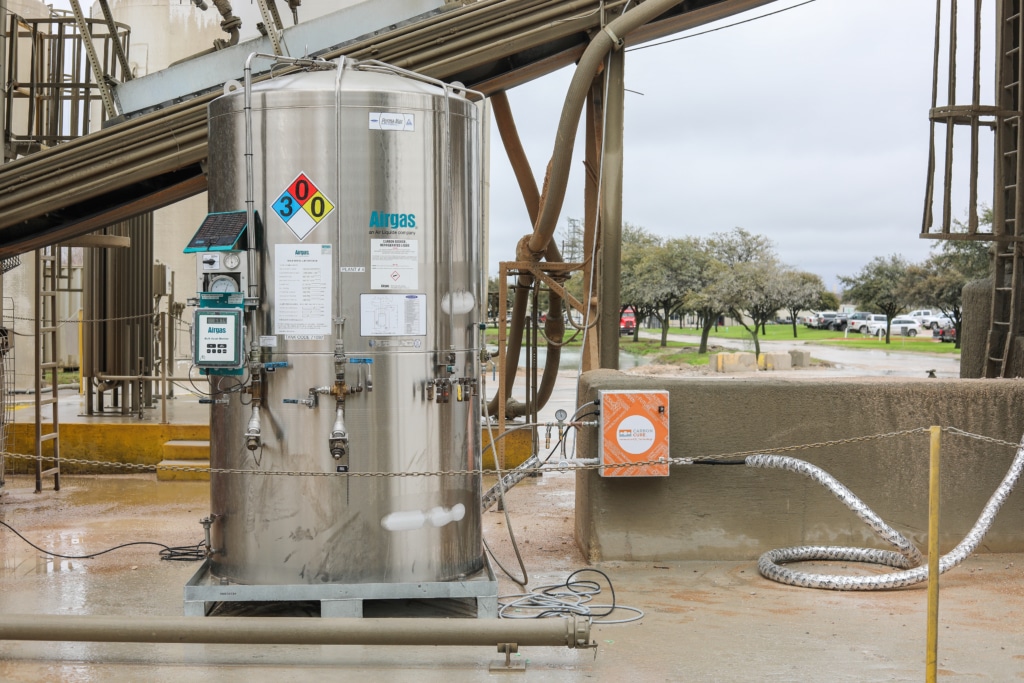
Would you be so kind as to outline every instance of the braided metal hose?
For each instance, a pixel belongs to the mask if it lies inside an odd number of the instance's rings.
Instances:
[[[879,538],[895,547],[896,551],[875,549],[831,546],[799,546],[768,551],[759,558],[758,569],[765,578],[785,584],[803,587],[836,590],[884,590],[904,587],[925,581],[928,577],[928,569],[919,550],[904,536],[888,525],[847,488],[823,470],[802,460],[786,456],[760,454],[747,457],[744,462],[749,467],[786,470],[802,474],[823,485],[873,530]],[[940,574],[958,565],[977,548],[1001,507],[1014,488],[1024,468],[1024,436],[1004,478],[986,504],[976,522],[961,542],[951,551],[940,558],[939,567]],[[782,566],[786,563],[813,560],[859,562],[888,566],[898,570],[892,573],[868,576],[827,575],[799,571]]]

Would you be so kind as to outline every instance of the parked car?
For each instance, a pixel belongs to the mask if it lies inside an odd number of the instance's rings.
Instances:
[[[815,327],[818,313],[813,311],[808,312],[803,312],[798,315],[798,323],[805,325],[807,327],[811,328]]]
[[[620,335],[629,335],[634,333],[636,326],[635,315],[633,311],[628,310],[620,313]]]
[[[867,333],[867,324],[871,319],[872,313],[858,311],[850,314],[847,318],[847,329],[862,333]]]
[[[862,324],[858,326],[858,330],[865,334],[876,335],[878,334],[879,329],[886,330],[887,318],[885,314],[871,314],[869,319],[865,320]]]
[[[831,326],[838,314],[833,311],[823,311],[818,314],[808,326],[817,329],[830,329]]]
[[[932,331],[933,338],[938,338],[940,342],[956,342],[956,328],[952,325],[947,327],[941,327]]]
[[[929,309],[919,309],[910,312],[907,316],[914,319],[924,328],[936,329],[947,324],[951,324],[950,319],[943,314],[941,310]]]
[[[893,319],[891,325],[891,333],[894,335],[898,334],[903,336],[914,337],[921,333],[922,328],[915,319],[904,316],[900,316]]]

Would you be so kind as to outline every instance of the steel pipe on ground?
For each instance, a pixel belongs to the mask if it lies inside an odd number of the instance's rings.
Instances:
[[[576,617],[524,620],[478,619],[387,618],[381,619],[262,617],[160,617],[81,615],[4,615],[0,620],[0,640],[80,641],[87,642],[332,645],[371,645],[494,646],[505,643],[515,643],[521,646],[555,646],[573,649],[594,647],[590,640],[590,621]]]

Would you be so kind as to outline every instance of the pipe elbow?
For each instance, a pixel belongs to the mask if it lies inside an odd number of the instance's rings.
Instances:
[[[530,245],[533,235],[531,234],[521,238],[517,244],[516,251],[516,257],[518,261],[528,261],[539,262],[542,258],[544,254],[544,250],[533,250]]]

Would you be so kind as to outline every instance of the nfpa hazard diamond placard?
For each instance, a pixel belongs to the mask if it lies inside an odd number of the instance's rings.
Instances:
[[[300,173],[279,196],[272,206],[274,211],[296,236],[299,240],[303,240],[317,225],[333,211],[334,205],[314,182],[304,173]]]

